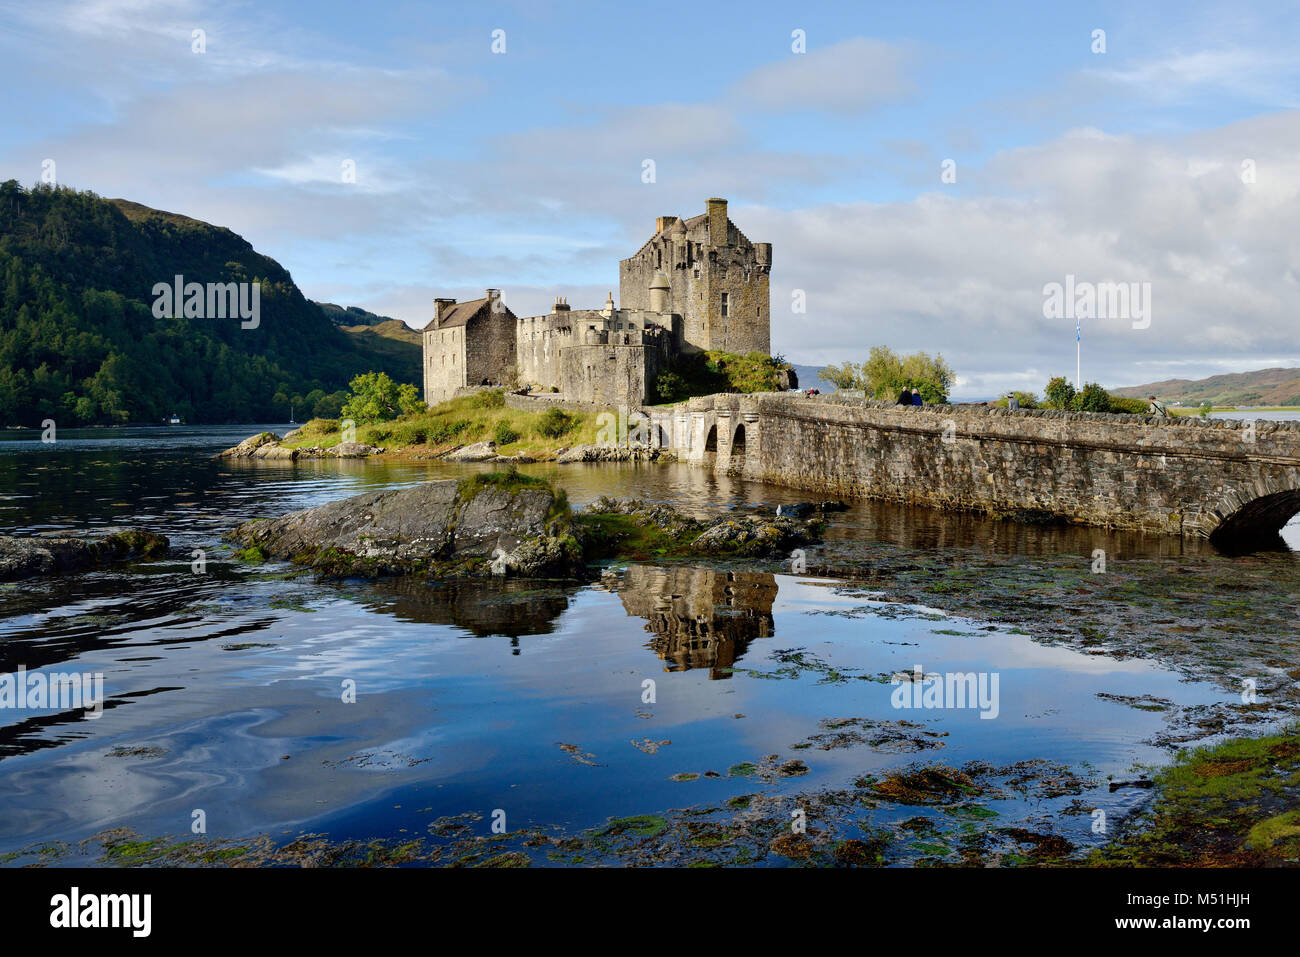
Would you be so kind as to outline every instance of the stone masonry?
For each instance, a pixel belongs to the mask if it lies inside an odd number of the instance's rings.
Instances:
[[[1041,511],[1075,523],[1213,539],[1221,543],[1268,543],[1300,508],[1300,423],[1227,421],[981,407],[931,406],[917,409],[861,399],[759,394],[705,396],[668,409],[648,409],[650,443],[677,448],[679,456],[695,464],[835,497],[873,499],[994,513]]]
[[[557,299],[549,315],[518,318],[504,305],[497,289],[488,289],[484,298],[459,304],[453,299],[435,299],[435,316],[423,331],[424,399],[430,405],[452,398],[460,388],[499,382],[507,386],[527,386],[543,394],[555,390],[573,402],[639,407],[652,399],[656,377],[682,351],[770,352],[769,280],[771,244],[750,242],[727,217],[727,201],[715,198],[706,201],[707,213],[685,220],[670,215],[657,218],[654,235],[636,255],[620,262],[620,308],[615,307],[612,291],[602,309],[572,310],[564,297]]]

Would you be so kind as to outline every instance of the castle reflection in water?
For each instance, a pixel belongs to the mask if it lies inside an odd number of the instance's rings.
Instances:
[[[711,678],[729,678],[731,668],[753,640],[772,636],[774,629],[772,609],[778,586],[772,574],[711,569],[705,567],[634,565],[627,567],[617,591],[628,614],[647,620],[646,630],[653,636],[649,645],[672,672],[707,667]]]

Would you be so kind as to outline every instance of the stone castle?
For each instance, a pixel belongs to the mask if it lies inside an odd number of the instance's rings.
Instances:
[[[718,350],[738,354],[770,351],[769,275],[772,255],[770,243],[753,243],[728,219],[726,199],[710,198],[705,213],[685,220],[670,215],[657,218],[654,234],[635,255],[619,262],[620,309],[610,293],[602,309],[572,310],[565,297],[558,297],[549,315],[518,318],[506,307],[497,289],[488,289],[484,298],[460,303],[452,299],[435,299],[435,315],[423,331],[424,400],[431,405],[447,400],[463,388],[495,383],[562,395],[566,401],[608,405],[640,406],[654,400],[655,379],[680,353]]]

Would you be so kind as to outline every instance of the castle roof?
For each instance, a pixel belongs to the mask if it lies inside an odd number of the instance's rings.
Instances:
[[[435,328],[440,329],[458,326],[465,326],[471,318],[475,316],[489,304],[489,300],[485,297],[474,300],[471,300],[454,304],[445,314],[441,321],[434,325],[435,320],[430,320],[423,329]],[[510,318],[515,319],[514,315],[507,306],[503,313]]]

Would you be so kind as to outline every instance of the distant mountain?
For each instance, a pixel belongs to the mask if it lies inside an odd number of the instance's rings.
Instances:
[[[421,334],[396,319],[386,319],[374,324],[362,324],[339,327],[364,353],[385,359],[384,368],[388,370],[391,377],[400,381],[421,385],[423,373],[423,350]]]
[[[836,387],[831,383],[819,377],[819,372],[825,365],[804,365],[792,364],[798,377],[800,389],[818,388],[822,393],[832,393],[836,391]]]
[[[343,307],[332,303],[313,301],[325,314],[330,321],[338,327],[375,326],[385,323],[397,321],[390,317],[375,314],[356,306]]]
[[[28,191],[12,180],[0,184],[0,425],[37,425],[48,417],[63,425],[158,421],[174,411],[191,423],[262,421],[287,417],[292,402],[299,410],[345,388],[352,377],[368,370],[385,371],[402,381],[419,382],[419,362],[411,363],[410,345],[382,332],[362,336],[342,330],[321,308],[304,297],[286,270],[229,229],[125,200],[106,200],[93,193],[40,184]],[[258,284],[261,311],[256,327],[242,328],[240,318],[170,318],[155,316],[155,285],[173,283],[178,274],[186,284]],[[378,329],[389,320],[361,311],[351,325]]]
[[[1178,402],[1186,406],[1200,405],[1205,402],[1218,406],[1259,406],[1300,405],[1300,368],[1271,368],[1252,372],[1218,375],[1199,380],[1173,379],[1141,385],[1110,390],[1114,395],[1143,398],[1153,394],[1167,402]]]
[[[357,346],[368,353],[384,356],[388,363],[387,369],[393,378],[421,385],[423,373],[423,351],[421,334],[400,320],[376,314],[355,306],[343,307],[332,303],[314,302],[334,325],[351,338]]]

